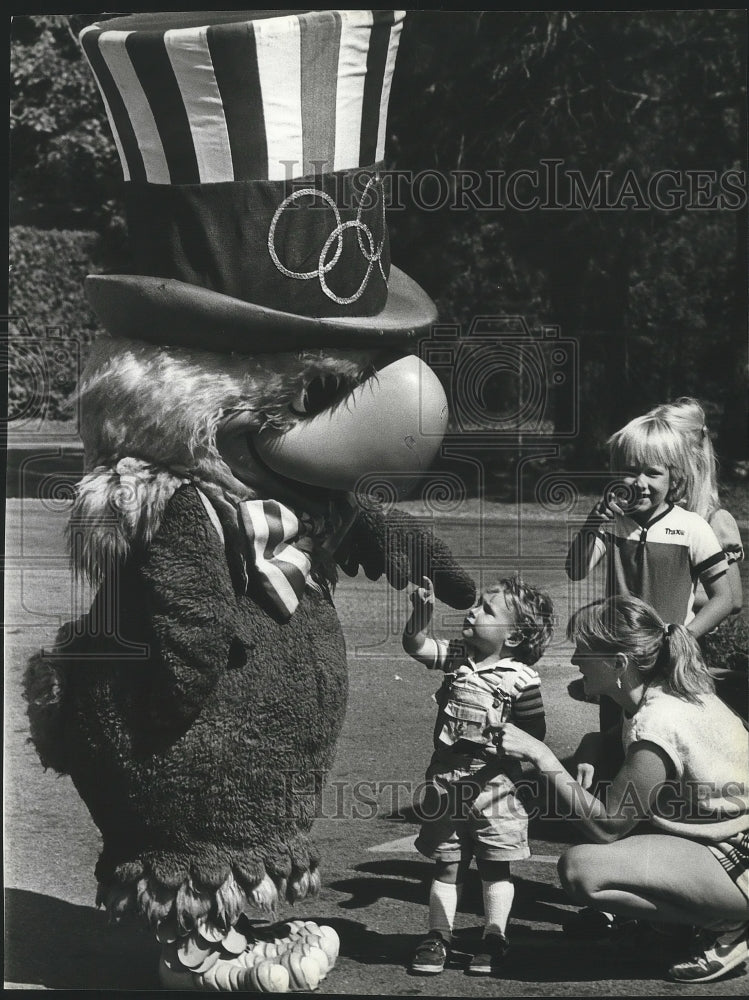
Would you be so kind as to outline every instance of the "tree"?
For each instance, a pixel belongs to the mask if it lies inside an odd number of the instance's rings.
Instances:
[[[703,11],[514,13],[413,13],[403,43],[392,102],[397,164],[415,170],[473,170],[481,179],[501,169],[509,176],[526,169],[541,177],[539,206],[525,211],[511,205],[462,212],[449,205],[414,219],[402,212],[393,244],[438,300],[443,316],[464,321],[473,312],[521,312],[560,324],[566,334],[579,338],[587,366],[580,436],[573,457],[577,464],[595,455],[607,433],[644,408],[669,396],[688,392],[714,399],[722,408],[729,394],[723,357],[731,356],[733,371],[745,367],[745,255],[737,253],[736,233],[746,227],[745,196],[711,209],[700,208],[699,180],[745,166],[745,145],[740,141],[745,112],[742,66],[746,43],[746,13],[738,10]],[[647,188],[653,176],[670,167],[686,192],[683,206],[670,211],[653,204]],[[608,176],[611,190],[601,206],[554,208],[568,199],[571,171],[590,186]],[[555,199],[544,176],[559,168],[561,182]]]
[[[60,15],[15,16],[12,23],[10,81],[11,218],[14,224],[76,229],[106,229],[113,212],[119,216],[118,186],[121,175],[114,144],[95,83],[66,18]]]

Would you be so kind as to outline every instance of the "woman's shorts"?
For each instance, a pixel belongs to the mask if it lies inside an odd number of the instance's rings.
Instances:
[[[734,836],[725,841],[707,845],[729,875],[743,893],[749,900],[749,833],[742,833]]]
[[[419,808],[422,824],[415,845],[419,852],[435,861],[451,863],[472,855],[478,859],[490,861],[515,861],[531,857],[528,842],[528,815],[511,777],[484,765],[456,768],[454,762],[432,761],[427,773],[424,794]]]

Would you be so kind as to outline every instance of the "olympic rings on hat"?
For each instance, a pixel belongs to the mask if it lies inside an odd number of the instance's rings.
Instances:
[[[268,235],[268,249],[275,266],[285,276],[299,280],[308,280],[318,278],[321,289],[326,296],[340,305],[347,305],[357,301],[367,287],[374,265],[378,265],[383,280],[387,281],[381,260],[385,242],[385,235],[377,246],[371,230],[362,220],[362,210],[368,191],[376,182],[375,177],[370,177],[363,191],[355,219],[342,222],[338,206],[330,195],[315,188],[307,187],[293,191],[278,207],[271,222]],[[275,246],[275,234],[279,218],[288,207],[303,196],[319,197],[334,213],[336,225],[328,236],[320,253],[317,269],[304,272],[294,271],[286,267],[279,258]],[[342,233],[349,228],[356,228],[359,250],[369,265],[358,289],[350,296],[342,297],[333,292],[328,286],[326,276],[337,264],[343,251]],[[385,213],[384,198],[380,195],[384,232]],[[332,259],[327,259],[334,242],[336,246]],[[368,248],[363,244],[366,238]]]

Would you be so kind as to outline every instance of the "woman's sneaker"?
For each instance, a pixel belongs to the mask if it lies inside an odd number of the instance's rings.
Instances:
[[[449,956],[449,944],[438,931],[432,931],[419,943],[413,955],[410,967],[410,972],[424,975],[434,975],[442,972]]]
[[[480,952],[472,958],[466,970],[468,975],[499,975],[503,970],[504,961],[509,948],[509,942],[506,936],[500,933],[490,933],[483,938]]]
[[[719,932],[700,931],[696,937],[693,953],[687,960],[673,964],[669,970],[669,975],[672,980],[685,983],[701,983],[718,979],[742,963],[749,955],[749,921],[732,930]]]

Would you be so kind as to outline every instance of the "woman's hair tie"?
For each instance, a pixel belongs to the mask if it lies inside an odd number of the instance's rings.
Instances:
[[[674,626],[671,624],[665,624],[663,628],[663,639],[668,640],[672,632]]]

